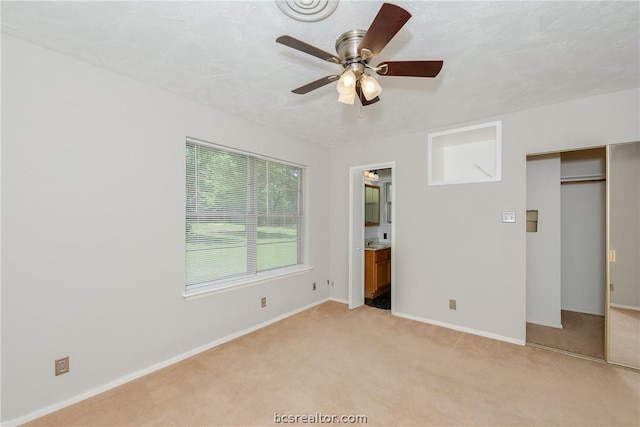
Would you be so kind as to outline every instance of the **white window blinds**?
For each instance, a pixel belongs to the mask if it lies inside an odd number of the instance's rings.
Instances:
[[[194,141],[186,140],[186,219],[185,232],[186,254],[186,291],[209,287],[214,288],[223,286],[231,281],[252,278],[263,272],[303,264],[303,221],[302,168]]]

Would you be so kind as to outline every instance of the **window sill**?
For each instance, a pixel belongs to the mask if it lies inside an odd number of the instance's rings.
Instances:
[[[186,300],[190,300],[212,295],[222,293],[256,285],[261,283],[305,273],[310,271],[314,268],[309,265],[299,265],[297,266],[279,270],[276,272],[266,272],[251,278],[245,278],[233,281],[231,281],[212,287],[204,287],[183,293],[183,298]]]

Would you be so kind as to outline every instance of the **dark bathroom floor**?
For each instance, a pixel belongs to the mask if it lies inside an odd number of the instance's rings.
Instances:
[[[386,292],[373,299],[365,298],[365,304],[373,307],[387,310],[391,310],[391,292],[390,290]]]

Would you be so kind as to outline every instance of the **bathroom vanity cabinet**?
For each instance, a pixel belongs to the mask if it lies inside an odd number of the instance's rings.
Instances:
[[[380,295],[389,289],[391,285],[391,248],[384,248],[375,250],[369,249],[365,250],[365,298],[372,299]]]

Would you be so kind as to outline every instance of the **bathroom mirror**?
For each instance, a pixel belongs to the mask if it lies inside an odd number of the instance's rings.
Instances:
[[[608,176],[609,210],[608,214],[609,226],[609,281],[608,346],[608,361],[617,364],[640,369],[640,265],[638,261],[640,257],[640,143],[609,145],[608,160]]]
[[[386,218],[386,222],[391,224],[392,220],[392,184],[391,182],[387,182],[386,184],[385,182],[385,200]]]
[[[380,226],[380,187],[368,184],[365,184],[365,226]]]

